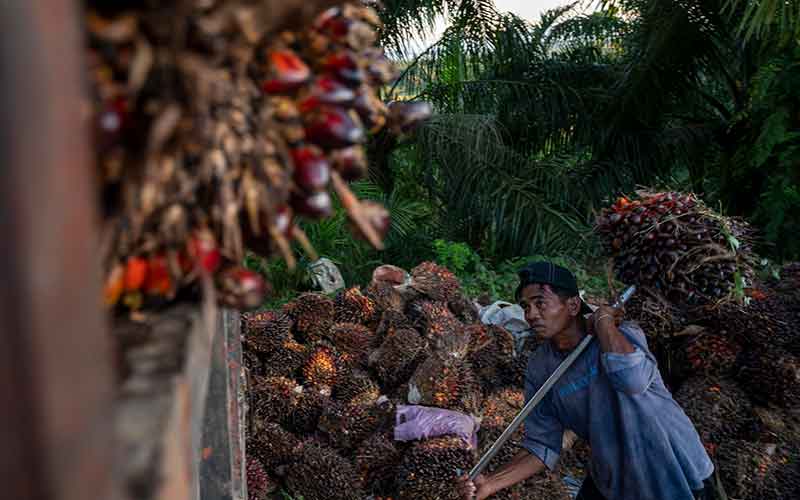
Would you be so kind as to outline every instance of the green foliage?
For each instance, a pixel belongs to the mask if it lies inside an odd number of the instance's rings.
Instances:
[[[608,297],[610,290],[602,260],[592,259],[585,256],[576,257],[562,254],[552,256],[536,255],[506,259],[496,263],[481,257],[478,253],[463,242],[455,242],[438,239],[433,242],[436,262],[448,268],[460,279],[465,293],[473,298],[486,294],[492,300],[514,301],[514,292],[519,282],[517,274],[518,270],[528,262],[543,260],[553,262],[569,269],[575,274],[580,287],[586,294],[596,297]],[[613,282],[618,290],[621,284]]]

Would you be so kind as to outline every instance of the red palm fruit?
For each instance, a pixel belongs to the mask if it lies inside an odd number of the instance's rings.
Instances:
[[[304,193],[300,194],[293,194],[291,200],[291,205],[297,213],[313,218],[320,218],[329,217],[332,213],[332,204],[330,196],[326,191],[320,191],[315,193],[309,194]]]
[[[125,278],[125,268],[121,264],[117,264],[112,269],[108,275],[104,287],[104,301],[107,306],[112,306],[118,302],[124,290]]]
[[[325,106],[316,110],[307,117],[305,129],[308,140],[324,148],[329,149],[343,148],[364,142],[365,134],[361,121],[355,113],[338,108]]]
[[[195,232],[189,243],[188,247],[189,254],[194,260],[197,267],[206,272],[213,274],[219,267],[221,263],[221,253],[213,235],[208,229],[203,229]]]
[[[369,61],[367,65],[367,72],[370,78],[376,86],[384,85],[389,83],[397,77],[397,73],[394,65],[386,56],[382,48],[378,47],[374,47],[363,51],[362,55]]]
[[[251,309],[260,306],[267,292],[267,284],[259,274],[241,267],[232,267],[222,272],[220,276],[221,286],[220,288],[221,294],[220,298],[225,305],[239,309]]]
[[[366,73],[362,70],[356,59],[352,53],[348,51],[342,51],[325,56],[320,65],[324,71],[331,74],[337,79],[347,85],[354,86],[359,85],[365,81],[367,77]]]
[[[346,182],[357,180],[365,176],[367,172],[368,164],[365,152],[361,146],[354,146],[347,148],[334,150],[331,154],[331,160],[334,168],[342,177]]]
[[[304,84],[311,76],[311,72],[309,68],[298,55],[292,51],[287,49],[270,51],[267,56],[269,71],[269,76],[263,84],[263,90],[267,93],[271,94],[278,93],[283,93],[295,90]]]
[[[292,149],[291,153],[294,163],[294,180],[296,184],[304,190],[313,191],[318,191],[326,188],[330,179],[330,165],[320,149],[312,145],[307,145]]]
[[[344,85],[329,75],[325,75],[317,78],[307,93],[298,103],[298,109],[302,112],[307,112],[322,105],[346,105],[352,102],[356,96],[352,89]]]
[[[170,274],[166,257],[163,255],[156,255],[149,259],[148,264],[147,277],[144,286],[146,292],[155,295],[166,295],[172,290],[172,280]]]
[[[125,268],[124,283],[125,291],[133,291],[141,289],[144,284],[147,277],[147,272],[148,266],[147,262],[143,257],[128,257]]]

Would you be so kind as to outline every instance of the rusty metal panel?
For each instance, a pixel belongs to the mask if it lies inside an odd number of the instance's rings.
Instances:
[[[100,272],[96,254],[96,218],[91,164],[82,119],[83,92],[78,3],[64,0],[41,2],[15,0],[0,2],[0,176],[0,338],[0,356],[0,465],[5,482],[3,498],[82,500],[105,497],[109,479],[112,376],[107,335],[100,305]]]

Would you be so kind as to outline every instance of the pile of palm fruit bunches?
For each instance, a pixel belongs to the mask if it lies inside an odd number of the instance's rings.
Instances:
[[[621,198],[598,215],[596,229],[611,256],[617,279],[627,284],[638,284],[639,290],[626,307],[626,316],[639,322],[648,336],[649,345],[659,359],[659,365],[674,396],[697,427],[706,448],[719,466],[729,497],[740,499],[800,499],[800,334],[797,329],[800,324],[800,265],[787,263],[775,277],[759,278],[752,265],[758,260],[751,249],[755,234],[743,221],[717,214],[692,194],[639,192],[635,197]]]
[[[354,234],[379,248],[390,223],[387,211],[377,203],[357,200],[347,185],[365,174],[367,167],[364,144],[368,136],[383,129],[394,135],[405,135],[430,114],[430,106],[421,102],[382,102],[377,91],[396,78],[395,69],[376,42],[381,22],[375,10],[358,2],[247,0],[190,0],[161,2],[88,2],[85,13],[87,80],[89,84],[87,112],[91,126],[102,208],[102,250],[105,304],[116,312],[135,313],[202,293],[213,294],[223,305],[248,309],[260,304],[270,287],[263,277],[241,267],[245,248],[263,255],[279,254],[293,268],[296,258],[290,245],[296,241],[313,261],[317,256],[297,221],[331,216],[335,197],[348,214]]]

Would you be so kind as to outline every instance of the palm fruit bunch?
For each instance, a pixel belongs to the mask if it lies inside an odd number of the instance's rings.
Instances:
[[[392,134],[404,134],[430,114],[430,106],[415,101],[384,105],[376,96],[377,89],[395,79],[396,72],[377,43],[380,20],[374,10],[358,2],[334,4],[328,0],[301,1],[200,0],[187,2],[91,2],[85,9],[88,103],[104,228],[102,248],[106,304],[116,311],[138,311],[215,289],[218,300],[229,307],[252,308],[260,305],[270,286],[260,275],[240,267],[246,247],[262,255],[279,254],[293,268],[296,260],[289,245],[296,240],[312,259],[316,254],[296,222],[298,217],[315,219],[332,215],[330,190],[337,194],[357,235],[379,248],[389,225],[388,213],[378,203],[358,201],[346,184],[364,175],[367,163],[363,144],[367,135],[385,128]]]
[[[464,471],[469,470],[476,460],[476,452],[459,437],[447,436],[422,441],[416,444],[405,454],[401,463],[396,472],[396,483],[398,490],[398,499],[403,500],[431,499],[448,500],[456,500],[460,498],[459,492],[455,486],[457,475],[457,469]]]
[[[776,444],[754,443],[741,440],[729,440],[719,446],[715,458],[723,485],[730,498],[752,499],[769,498],[779,498],[779,496],[767,494],[769,490],[773,489],[776,482],[776,475],[780,470],[782,463],[781,456],[777,452]]]
[[[414,329],[396,329],[387,334],[382,344],[371,356],[370,363],[381,385],[385,389],[392,388],[407,381],[428,353],[428,344],[420,334]]]
[[[482,393],[479,382],[476,377],[468,360],[462,355],[454,355],[453,351],[436,351],[427,358],[417,369],[409,380],[409,393],[408,400],[416,404],[439,407],[469,413],[476,414],[479,410],[482,398]]]
[[[341,357],[334,347],[325,342],[319,342],[310,346],[310,353],[302,369],[303,378],[306,384],[318,388],[324,388],[329,395],[336,382],[338,375],[342,370]]]
[[[460,296],[461,290],[460,282],[454,274],[446,268],[429,261],[425,261],[411,270],[411,280],[410,285],[413,289],[435,301],[448,302],[457,298]]]
[[[336,402],[326,407],[320,418],[318,426],[321,432],[327,436],[330,443],[337,449],[344,452],[348,452],[352,450],[368,437],[380,429],[388,426],[394,418],[393,404],[385,400],[367,404],[345,403]]]
[[[327,387],[320,388],[311,386],[302,386],[296,399],[297,403],[291,411],[288,417],[288,427],[293,431],[300,434],[306,434],[314,432],[317,428],[318,423],[321,416],[325,409],[331,402]]]
[[[310,439],[302,443],[301,450],[301,458],[288,471],[286,482],[289,492],[294,496],[309,500],[361,500],[364,496],[359,483],[357,470],[351,462],[317,440]]]
[[[381,497],[391,497],[395,489],[395,470],[402,459],[402,453],[391,438],[381,434],[374,434],[363,442],[355,452],[355,465],[359,474],[359,478],[367,493]]]
[[[372,326],[379,320],[375,303],[371,298],[362,294],[359,288],[353,287],[339,292],[334,300],[335,320],[338,323],[353,323],[361,325],[368,325]]]
[[[404,313],[393,309],[388,309],[383,312],[376,328],[376,336],[382,341],[396,330],[400,329],[413,330],[414,326],[412,323]]]
[[[444,338],[448,337],[455,332],[459,331],[464,327],[461,323],[450,310],[445,302],[437,302],[424,299],[420,299],[414,301],[409,304],[407,314],[409,318],[415,325],[417,329],[423,331],[427,339],[435,346]]]
[[[736,376],[737,379],[754,400],[764,404],[773,403],[785,407],[794,407],[800,404],[800,390],[797,385],[800,381],[800,359],[792,355],[780,348],[769,344],[765,344],[759,348],[747,350],[742,356],[741,365]]]
[[[306,293],[286,304],[282,309],[294,320],[294,331],[300,339],[306,342],[311,342],[321,340],[327,336],[328,331],[334,320],[334,305],[332,300],[323,294],[315,293]]]
[[[684,382],[675,395],[675,400],[683,409],[695,426],[707,449],[713,454],[714,449],[727,440],[739,438],[746,432],[754,417],[753,410],[745,392],[732,381],[724,378],[711,378],[699,376],[691,378]]]
[[[246,476],[248,500],[266,500],[268,495],[275,490],[276,485],[272,481],[267,474],[262,464],[256,459],[252,457],[248,457],[246,461]]]
[[[741,346],[734,340],[718,334],[708,333],[703,333],[689,339],[677,353],[676,357],[680,366],[679,370],[682,374],[691,375],[697,375],[716,376],[729,374],[733,371],[738,357],[742,350]]]
[[[341,354],[344,361],[356,365],[366,365],[369,354],[375,346],[375,333],[367,327],[357,323],[336,323],[331,328],[328,334],[328,338],[338,349]]]
[[[480,379],[481,384],[488,390],[501,385],[501,378],[504,370],[513,363],[514,347],[514,341],[512,335],[502,327],[493,325],[474,324],[465,328],[465,332],[469,337],[469,349],[467,357],[475,373]]]
[[[358,369],[352,369],[333,390],[333,398],[339,401],[352,404],[370,404],[376,402],[380,396],[380,390],[377,383],[365,371]]]
[[[751,246],[752,232],[746,224],[738,219],[721,216],[710,209],[694,195],[671,192],[652,193],[639,191],[636,199],[621,197],[609,208],[602,210],[596,221],[596,230],[614,261],[614,269],[617,276],[623,282],[657,290],[673,302],[696,305],[711,303],[727,298],[736,285],[736,280],[751,276]]]
[[[293,463],[297,459],[300,448],[300,442],[298,438],[283,428],[280,424],[267,422],[260,428],[258,433],[252,439],[252,443],[250,455],[258,459],[267,470],[274,471],[279,467]]]
[[[257,427],[269,422],[285,422],[297,403],[298,385],[295,380],[284,377],[254,377],[250,390],[253,395],[253,405],[252,410]]]

